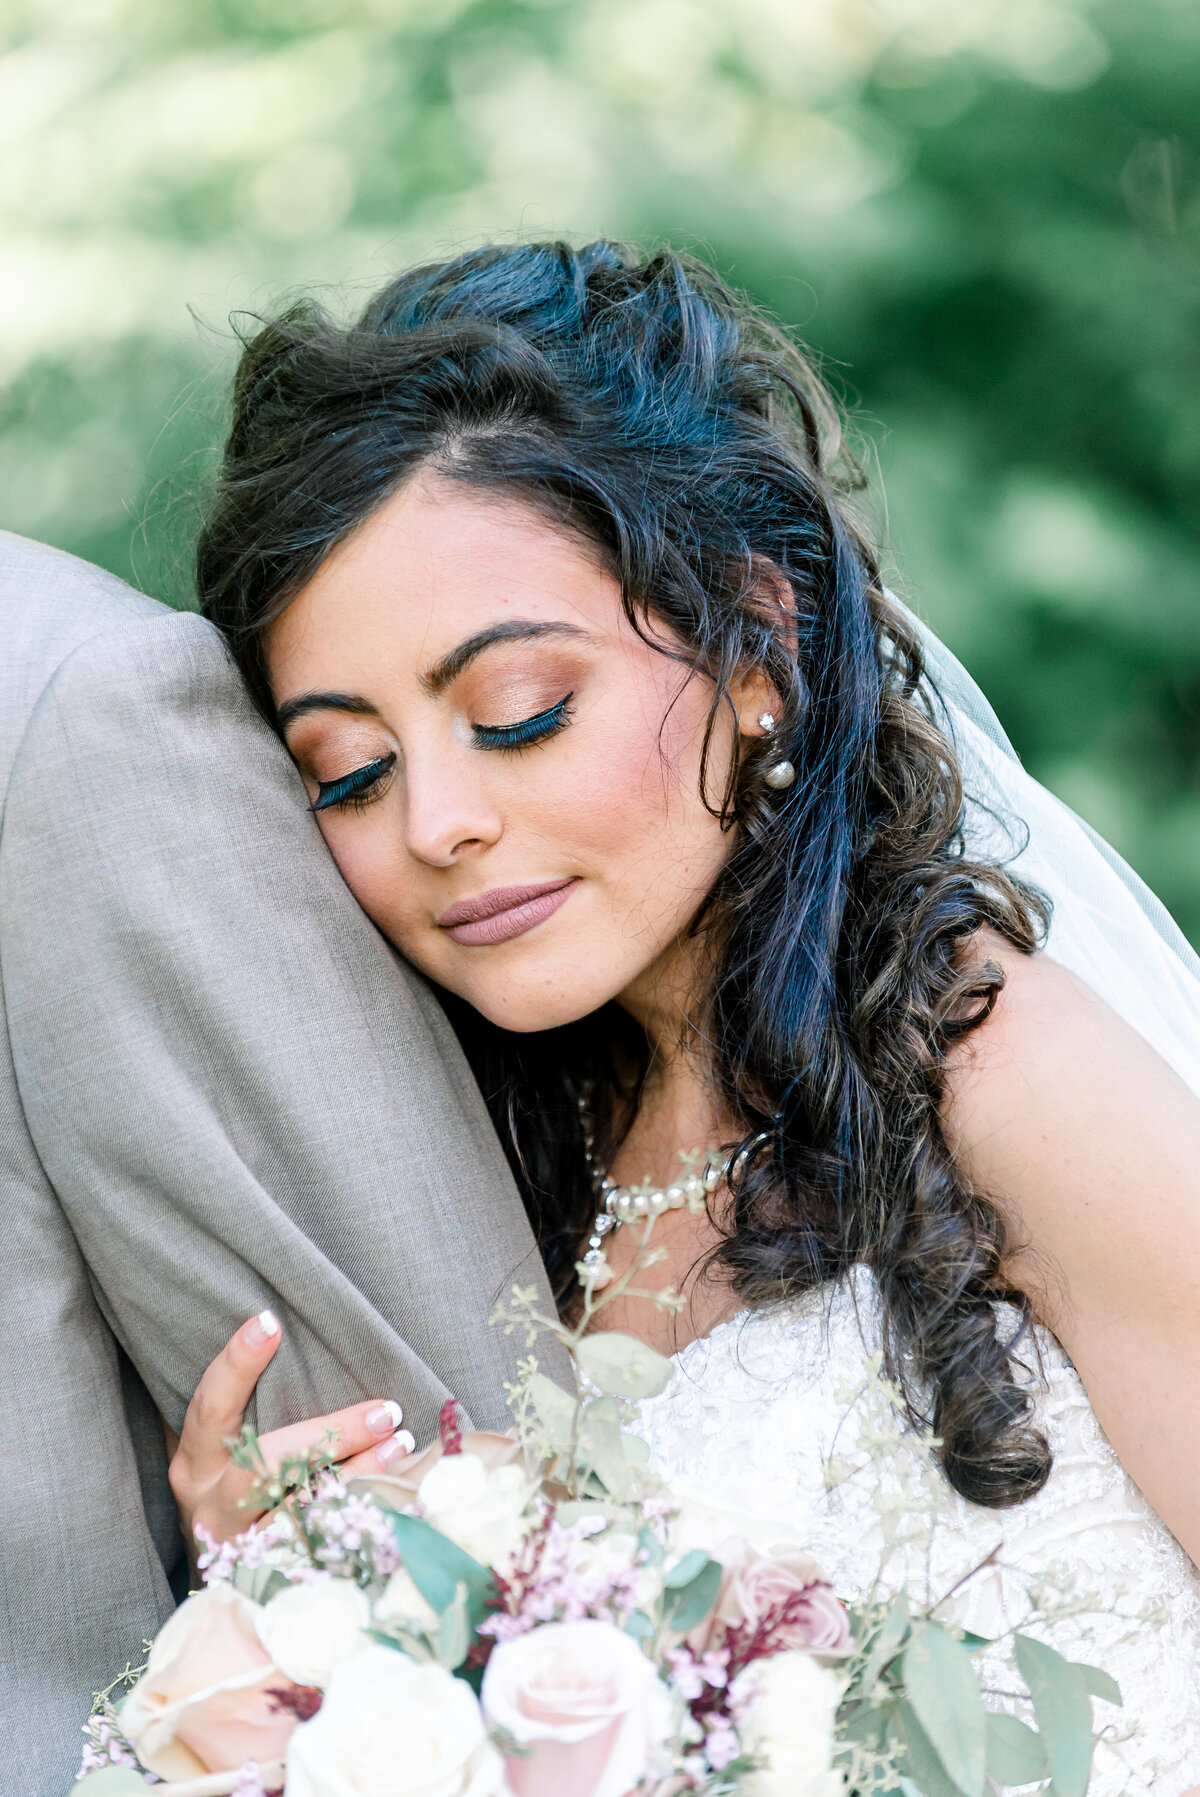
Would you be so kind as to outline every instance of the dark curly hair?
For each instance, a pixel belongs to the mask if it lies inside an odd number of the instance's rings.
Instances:
[[[197,552],[201,607],[228,637],[255,700],[272,717],[260,637],[340,541],[417,470],[517,499],[587,540],[619,583],[628,620],[643,634],[665,622],[680,660],[712,683],[709,741],[735,673],[759,664],[781,698],[780,739],[797,777],[783,794],[765,786],[766,743],[747,748],[721,793],[704,792],[729,833],[729,856],[693,927],[711,941],[716,970],[705,1025],[718,1087],[750,1146],[716,1254],[747,1304],[769,1303],[867,1264],[881,1292],[886,1360],[915,1417],[933,1425],[951,1485],[980,1504],[1010,1505],[1038,1490],[1050,1466],[995,1320],[1005,1240],[998,1212],[958,1171],[941,1129],[947,1049],[991,1011],[1004,976],[971,942],[983,925],[1031,953],[1046,922],[1043,902],[999,867],[965,858],[961,775],[937,716],[912,621],[883,591],[874,557],[846,511],[835,411],[814,369],[788,340],[698,263],[600,241],[578,250],[561,243],[487,248],[401,275],[347,328],[309,302],[256,329],[245,344],[219,486]],[[611,1154],[630,1124],[650,1054],[639,1029],[614,1004],[566,1028],[523,1036],[502,1031],[447,994],[445,1002],[506,1146],[561,1303],[570,1303],[574,1263],[594,1205],[583,1149],[578,1096],[590,1090],[601,1152]],[[789,627],[763,595],[785,596]]]

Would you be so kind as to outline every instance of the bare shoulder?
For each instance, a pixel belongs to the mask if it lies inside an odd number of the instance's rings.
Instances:
[[[966,1139],[969,1116],[991,1114],[996,1104],[1020,1093],[1066,1056],[1085,1046],[1090,1053],[1124,1049],[1136,1054],[1140,1046],[1150,1055],[1143,1042],[1084,981],[1043,952],[1026,955],[994,931],[985,929],[973,940],[969,952],[974,962],[998,964],[1005,978],[991,1015],[957,1044],[947,1061],[949,1096],[948,1125]]]
[[[943,1119],[948,1143],[970,1183],[994,1202],[1008,1229],[1005,1278],[1028,1294],[1036,1315],[1057,1334],[1081,1378],[1093,1408],[1127,1470],[1194,1557],[1200,1550],[1200,1216],[1200,1100],[1148,1044],[1085,984],[1045,953],[1027,957],[991,935],[974,944],[975,953],[999,963],[1007,977],[991,1015],[958,1045],[951,1060]]]
[[[1112,1275],[1122,1271],[1122,1256],[1150,1230],[1160,1242],[1177,1230],[1180,1243],[1198,1235],[1194,1169],[1200,1164],[1200,1101],[1149,1045],[1079,978],[1042,952],[1028,957],[991,932],[982,935],[972,952],[1000,964],[1006,978],[991,1015],[956,1047],[950,1058],[943,1121],[950,1147],[972,1183],[995,1199],[1017,1239],[1033,1242],[1069,1273],[1106,1252],[1093,1233],[1101,1227],[1114,1254]]]

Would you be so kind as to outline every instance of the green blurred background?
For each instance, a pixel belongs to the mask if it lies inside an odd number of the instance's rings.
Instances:
[[[871,505],[893,579],[980,679],[1030,767],[1122,849],[1200,943],[1200,411],[1196,401],[1200,291],[1200,3],[1184,0],[230,0],[0,0],[0,524],[76,550],[174,603],[188,603],[187,545],[221,430],[234,310],[264,308],[300,285],[360,299],[399,264],[489,237],[616,234],[683,245],[707,254],[816,348],[849,406],[872,476]]]

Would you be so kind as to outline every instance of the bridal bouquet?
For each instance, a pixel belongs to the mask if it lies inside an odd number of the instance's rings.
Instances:
[[[1090,1692],[1120,1701],[1113,1681],[1022,1633],[1011,1645],[1036,1726],[986,1708],[976,1661],[987,1644],[955,1627],[947,1600],[918,1611],[881,1581],[865,1600],[843,1605],[815,1562],[792,1544],[763,1554],[735,1534],[703,1546],[699,1515],[656,1476],[635,1425],[637,1402],[664,1389],[672,1363],[632,1337],[588,1330],[597,1312],[657,1259],[646,1223],[635,1267],[608,1289],[582,1264],[583,1312],[574,1328],[538,1314],[534,1291],[517,1289],[498,1321],[533,1347],[540,1332],[553,1331],[570,1351],[579,1387],[574,1399],[543,1375],[529,1354],[509,1395],[516,1426],[510,1436],[460,1432],[453,1403],[444,1408],[439,1440],[388,1476],[340,1482],[327,1451],[272,1469],[247,1430],[234,1453],[257,1473],[256,1502],[270,1517],[230,1543],[200,1539],[203,1582],[151,1643],[147,1662],[97,1698],[74,1797],[361,1797],[832,1797],[840,1791],[892,1797],[984,1797],[992,1788],[1051,1780],[1057,1797],[1084,1797],[1093,1750]],[[679,1303],[671,1294],[642,1293],[661,1306]]]

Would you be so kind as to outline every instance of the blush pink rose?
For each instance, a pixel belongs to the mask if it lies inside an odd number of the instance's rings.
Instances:
[[[153,1644],[146,1670],[120,1709],[121,1726],[145,1767],[166,1780],[182,1780],[213,1772],[238,1770],[247,1758],[264,1765],[282,1760],[297,1718],[272,1700],[272,1691],[295,1692],[299,1688],[279,1671],[262,1645],[255,1625],[262,1609],[225,1583],[218,1583],[190,1596],[168,1621]]]
[[[671,1730],[670,1699],[647,1657],[629,1636],[603,1620],[586,1620],[574,1623],[549,1624],[497,1647],[489,1660],[482,1687],[483,1711],[489,1726],[505,1730],[524,1751],[506,1760],[507,1789],[516,1797],[622,1797],[663,1769],[663,1744]]]
[[[715,1644],[722,1630],[745,1626],[756,1628],[787,1603],[788,1620],[771,1634],[774,1648],[840,1656],[849,1650],[851,1640],[848,1617],[816,1561],[801,1551],[786,1548],[764,1555],[739,1538],[724,1543],[716,1554],[727,1569],[713,1614],[689,1636],[689,1645],[700,1652]]]

